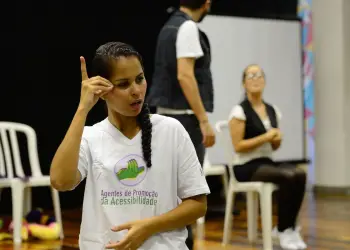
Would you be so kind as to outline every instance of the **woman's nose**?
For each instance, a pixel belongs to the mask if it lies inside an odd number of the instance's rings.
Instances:
[[[139,96],[141,92],[141,89],[139,85],[135,83],[131,86],[131,94],[134,96]]]

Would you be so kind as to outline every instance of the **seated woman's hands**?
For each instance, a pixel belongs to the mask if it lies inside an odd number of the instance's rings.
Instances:
[[[272,138],[272,143],[274,143],[281,142],[282,138],[282,134],[280,130],[281,129],[276,129],[278,130],[276,135]]]
[[[265,135],[266,135],[267,142],[272,142],[276,137],[277,139],[280,133],[280,130],[276,128],[271,128],[273,129],[268,130]]]
[[[282,135],[281,130],[276,128],[272,128],[266,133],[267,141],[270,142],[273,149],[273,150],[277,150],[280,147],[282,139]]]
[[[267,131],[265,135],[266,137],[267,142],[270,142],[272,146],[273,150],[277,150],[280,146],[282,139],[282,134],[280,129],[277,128],[273,128],[268,131]]]

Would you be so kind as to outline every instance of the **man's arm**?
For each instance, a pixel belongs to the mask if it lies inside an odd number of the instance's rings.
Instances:
[[[177,77],[183,92],[189,104],[200,123],[207,122],[208,118],[200,94],[197,81],[194,74],[194,70],[195,58],[179,58],[177,61],[178,68],[178,72]]]
[[[207,122],[208,118],[200,94],[197,81],[194,73],[195,63],[196,59],[202,57],[204,54],[200,43],[199,32],[197,25],[194,21],[189,20],[183,23],[180,27],[177,34],[176,45],[177,69],[177,78],[179,82],[183,92],[191,108],[200,122]]]

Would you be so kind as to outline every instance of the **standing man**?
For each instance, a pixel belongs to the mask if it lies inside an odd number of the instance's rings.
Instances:
[[[180,8],[173,13],[162,29],[158,37],[155,59],[155,66],[152,85],[148,97],[148,102],[151,107],[157,107],[157,113],[163,115],[170,116],[180,121],[189,134],[196,150],[199,161],[203,165],[205,152],[205,148],[213,146],[215,142],[215,134],[212,127],[209,122],[207,112],[213,112],[213,90],[212,77],[210,69],[211,60],[210,45],[207,36],[198,28],[197,23],[202,21],[210,9],[211,4],[211,0],[180,0]],[[188,226],[188,239],[186,243],[189,249],[193,249],[193,243],[192,230]]]

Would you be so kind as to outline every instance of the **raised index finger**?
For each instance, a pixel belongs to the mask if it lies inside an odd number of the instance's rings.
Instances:
[[[81,67],[81,71],[82,81],[89,79],[88,76],[86,66],[85,58],[81,56],[80,59]]]

